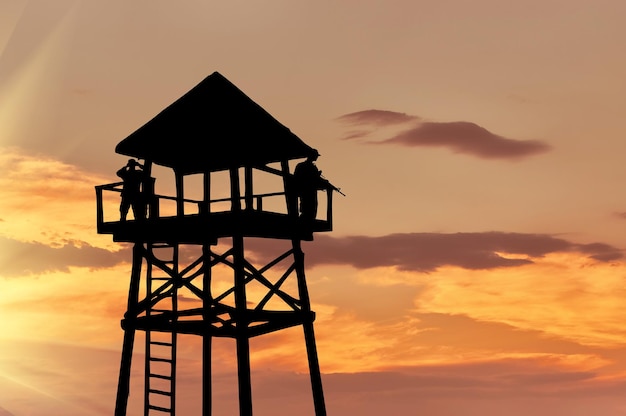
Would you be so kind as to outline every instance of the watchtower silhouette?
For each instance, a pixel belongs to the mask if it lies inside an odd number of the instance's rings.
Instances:
[[[122,321],[124,337],[115,412],[115,416],[125,416],[129,397],[132,354],[136,331],[145,331],[144,414],[175,414],[177,334],[202,336],[202,416],[212,413],[211,356],[213,337],[235,338],[236,347],[240,416],[252,415],[249,338],[296,326],[303,326],[316,416],[326,414],[313,325],[315,315],[310,306],[301,240],[313,240],[314,233],[332,231],[332,190],[339,190],[326,182],[317,187],[326,190],[326,218],[303,220],[298,213],[298,194],[290,164],[318,153],[216,71],[117,145],[116,153],[143,160],[140,199],[133,201],[134,218],[112,219],[110,205],[120,203],[115,194],[123,193],[123,182],[96,186],[98,234],[112,234],[114,241],[133,243],[133,254],[127,311]],[[255,266],[245,250],[251,238],[261,238],[269,251],[278,239],[290,243],[261,267]],[[159,183],[152,175],[156,167],[174,174],[175,196],[160,195],[155,191]],[[195,175],[201,177],[202,198],[196,199],[186,197],[186,179]],[[231,284],[216,291],[212,284],[215,268],[228,269]],[[281,187],[274,192],[254,193],[257,176],[270,182],[272,178]],[[227,198],[212,198],[212,193],[221,187],[226,190]],[[184,309],[192,297],[198,307]],[[179,302],[183,291],[186,303]],[[254,283],[255,293],[247,289]],[[169,203],[171,213],[164,210]],[[268,277],[271,271],[279,276]],[[138,165],[133,159],[128,165]]]

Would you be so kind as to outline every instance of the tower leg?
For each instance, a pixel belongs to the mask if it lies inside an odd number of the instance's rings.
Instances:
[[[203,339],[203,364],[202,399],[202,416],[211,416],[212,412],[212,379],[211,381],[212,363],[211,351],[212,345],[212,338],[210,334],[204,334]]]
[[[326,411],[319,363],[316,346],[312,319],[307,319],[303,324],[304,335],[308,359],[315,412],[315,416],[326,416]],[[304,253],[302,252],[300,240],[292,240],[296,273],[297,277],[299,294],[303,312],[307,315],[311,313],[310,301],[307,287],[304,268]]]
[[[203,365],[202,386],[202,416],[211,416],[212,412],[212,334],[209,330],[203,333],[203,354],[202,361]],[[206,315],[206,312],[211,310],[212,305],[211,284],[212,271],[211,268],[211,254],[209,246],[205,244],[203,247],[203,262],[204,266],[203,287],[203,306],[205,314],[203,318],[205,322],[211,322],[211,317]]]
[[[236,344],[238,368],[240,416],[252,416],[251,374],[250,373],[250,353],[248,331],[247,305],[245,288],[244,257],[243,237],[240,235],[233,237],[233,254],[234,272],[235,304],[237,316],[236,323]]]
[[[124,335],[119,377],[115,411],[115,416],[126,416],[127,406],[130,389],[130,378],[135,332],[135,326],[134,321],[139,294],[142,259],[142,246],[137,242],[133,248],[133,263],[132,267],[127,311],[125,315],[127,320]]]
[[[250,371],[249,346],[249,340],[246,335],[236,337],[236,341],[238,365],[239,395],[240,416],[252,416],[251,378]]]
[[[326,416],[325,402],[322,385],[321,375],[314,335],[313,322],[305,322],[303,325],[307,353],[309,365],[309,369],[314,402],[315,414],[317,416]]]
[[[126,328],[124,335],[122,354],[119,377],[115,411],[115,416],[126,416],[127,405],[130,389],[129,382],[130,384],[130,378],[133,344],[134,346],[135,328]]]

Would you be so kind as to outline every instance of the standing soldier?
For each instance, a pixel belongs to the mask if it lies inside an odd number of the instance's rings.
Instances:
[[[144,215],[143,202],[141,196],[141,186],[143,179],[143,166],[133,159],[129,159],[128,164],[117,171],[117,175],[123,180],[123,187],[121,193],[121,200],[120,207],[121,221],[125,221],[130,207],[132,208],[135,219],[143,219]]]
[[[300,201],[300,218],[308,222],[311,222],[316,219],[318,204],[317,191],[321,189],[327,189],[331,186],[328,181],[321,176],[321,172],[314,163],[320,155],[318,151],[313,149],[312,153],[308,156],[306,160],[298,164],[294,171],[294,177],[295,185]]]

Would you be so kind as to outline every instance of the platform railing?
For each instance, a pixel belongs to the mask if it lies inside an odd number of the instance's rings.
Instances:
[[[276,213],[286,214],[286,208],[285,197],[286,193],[283,191],[279,192],[272,192],[252,195],[253,204],[244,204],[244,211],[250,211]],[[201,215],[220,212],[228,212],[232,209],[215,210],[211,209],[217,205],[232,202],[231,196],[223,198],[211,199],[208,203],[208,207],[206,201],[184,198],[182,200],[184,206],[182,215]],[[182,199],[172,196],[155,194],[152,192],[143,192],[142,195],[147,219],[154,219],[178,216],[178,213],[171,215],[161,215],[162,201],[171,201],[178,204]],[[109,194],[120,194],[120,199],[123,185],[122,181],[109,184],[101,185],[96,186],[97,220],[98,225],[106,223],[119,222],[119,219],[112,221],[105,221],[105,192]],[[285,208],[283,212],[265,209],[264,201],[278,197],[282,197],[282,204]],[[328,189],[326,201],[326,220],[332,228],[332,191]],[[239,199],[243,202],[251,196],[242,195]],[[195,208],[188,212],[184,207],[192,206]]]

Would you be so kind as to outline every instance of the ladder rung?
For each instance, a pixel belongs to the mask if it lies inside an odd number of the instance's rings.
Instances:
[[[173,344],[168,342],[156,341],[150,341],[150,344],[154,345],[167,346],[173,346]]]
[[[164,281],[171,280],[171,277],[153,277],[150,279],[157,281]]]
[[[153,389],[149,389],[150,394],[151,393],[168,396],[172,396],[172,394],[173,393],[160,390]]]
[[[150,373],[149,376],[150,377],[162,379],[167,380],[172,380],[172,378],[171,376],[167,376],[159,374]]]
[[[149,360],[151,361],[158,362],[162,362],[171,363],[174,361],[171,359],[160,358],[154,357],[150,357]]]
[[[153,405],[150,405],[149,403],[148,408],[150,409],[159,411],[164,412],[171,413],[171,409],[166,408]]]
[[[149,311],[154,312],[172,312],[171,310],[157,309],[152,309]]]

